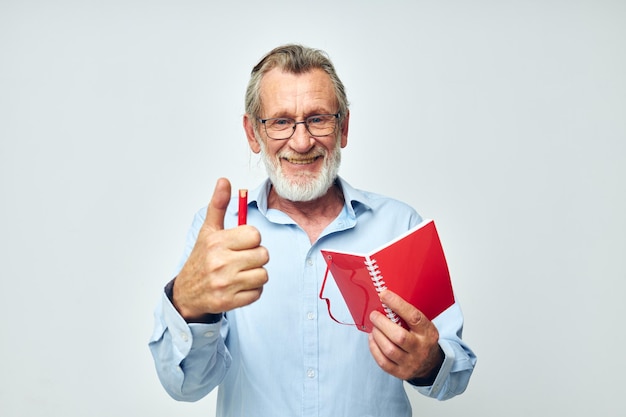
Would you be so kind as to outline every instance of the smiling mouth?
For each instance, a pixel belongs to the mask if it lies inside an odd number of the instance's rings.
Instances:
[[[284,158],[287,162],[298,165],[305,165],[314,163],[317,159],[321,157],[322,156],[314,156],[316,157],[302,158],[287,158],[289,157]]]

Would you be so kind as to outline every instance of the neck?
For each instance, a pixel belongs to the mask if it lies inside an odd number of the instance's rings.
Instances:
[[[309,201],[290,201],[279,196],[272,187],[268,199],[268,207],[282,211],[291,217],[309,236],[311,243],[314,243],[325,228],[338,216],[342,209],[344,204],[344,199],[343,194],[339,185],[335,183],[324,195],[317,199]]]

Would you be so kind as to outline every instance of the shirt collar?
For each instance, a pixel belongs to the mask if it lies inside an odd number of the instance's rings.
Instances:
[[[361,191],[354,188],[346,181],[342,177],[338,176],[336,181],[338,182],[341,187],[343,194],[346,208],[351,216],[356,217],[355,211],[362,210],[370,210],[372,205],[368,197]],[[271,187],[271,182],[268,177],[264,182],[249,193],[249,204],[255,204],[260,212],[265,216],[267,216],[268,205],[268,198]]]

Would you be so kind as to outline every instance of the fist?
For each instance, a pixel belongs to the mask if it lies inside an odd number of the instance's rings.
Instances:
[[[174,306],[187,321],[196,319],[208,313],[219,313],[250,304],[260,298],[263,287],[268,278],[264,265],[269,261],[268,251],[261,244],[261,235],[257,229],[249,225],[244,225],[228,230],[224,230],[224,218],[231,196],[231,185],[227,179],[221,178],[217,182],[213,195],[207,209],[205,220],[199,232],[194,248],[174,283],[173,296]]]

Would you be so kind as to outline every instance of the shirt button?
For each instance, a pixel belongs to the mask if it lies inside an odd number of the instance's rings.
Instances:
[[[312,266],[313,265],[313,261],[312,258],[307,258],[307,261],[306,262],[308,266]]]
[[[308,312],[307,315],[307,319],[309,320],[313,320],[315,318],[315,314],[312,312]]]
[[[208,332],[204,333],[204,337],[207,337],[208,338],[213,336],[214,334],[214,332],[212,331],[206,331]]]
[[[182,332],[180,334],[181,339],[185,342],[187,342],[189,339],[188,335],[186,334],[188,333]]]
[[[315,370],[311,369],[308,369],[307,372],[307,377],[310,378],[314,378],[315,376]]]

